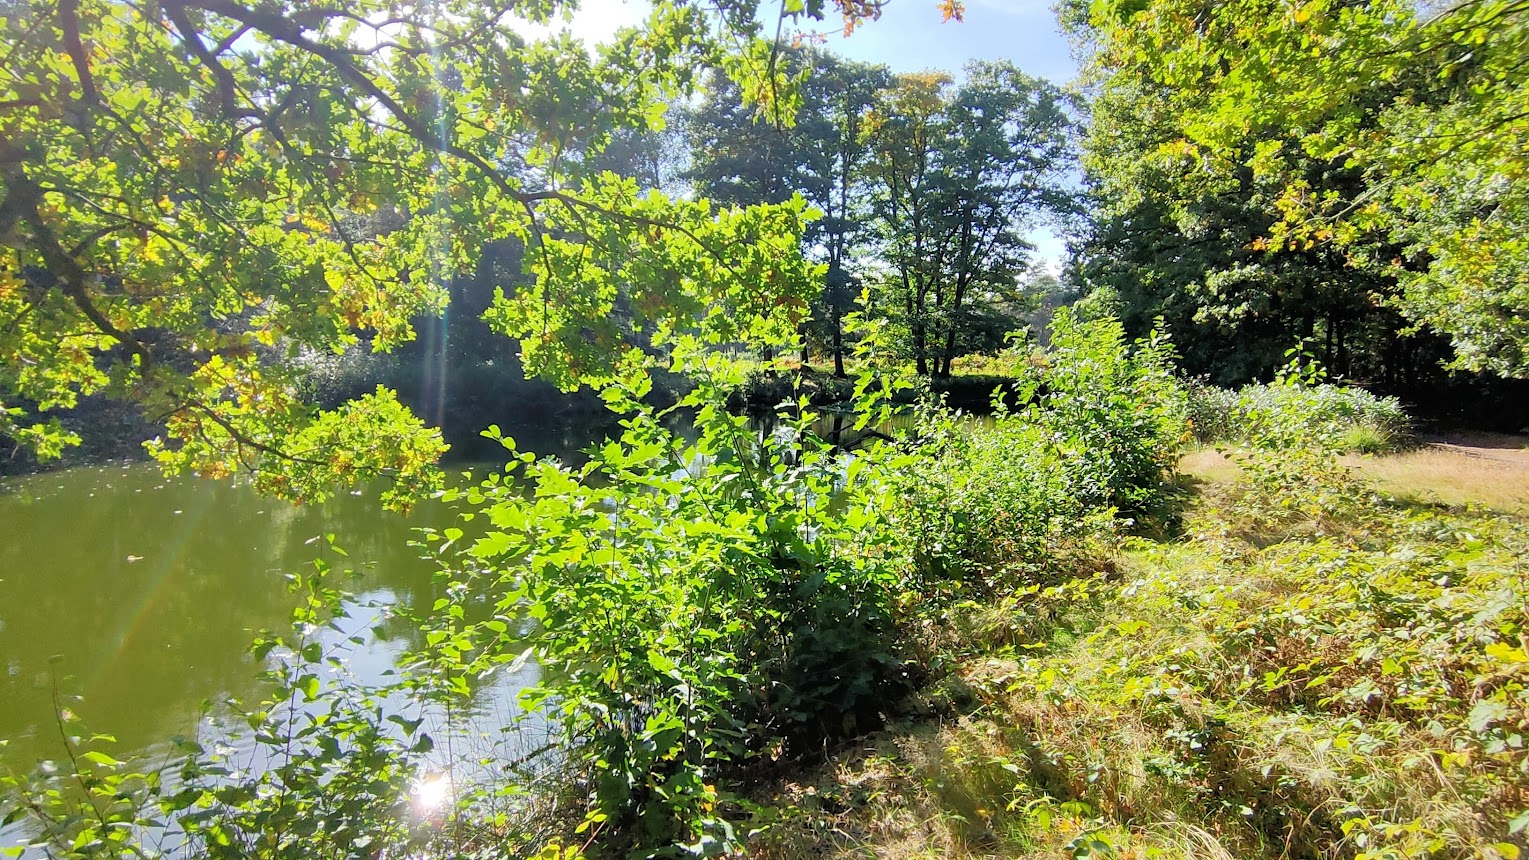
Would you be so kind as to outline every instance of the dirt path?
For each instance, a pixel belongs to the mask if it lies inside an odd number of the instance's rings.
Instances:
[[[1424,437],[1425,447],[1467,456],[1490,460],[1529,469],[1529,437],[1481,433],[1455,433]]]

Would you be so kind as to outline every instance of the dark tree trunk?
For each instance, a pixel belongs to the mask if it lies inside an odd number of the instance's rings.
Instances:
[[[838,378],[845,378],[846,374],[844,364],[843,333],[843,319],[839,308],[835,306],[831,311],[832,321],[832,347],[834,366],[834,376]]]

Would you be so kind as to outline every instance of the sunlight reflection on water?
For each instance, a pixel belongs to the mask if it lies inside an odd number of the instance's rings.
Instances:
[[[451,804],[455,794],[449,772],[432,772],[422,776],[415,781],[410,792],[411,805],[418,817],[428,820],[442,815]]]

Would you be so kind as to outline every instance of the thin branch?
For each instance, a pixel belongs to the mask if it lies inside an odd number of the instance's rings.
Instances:
[[[192,25],[183,5],[174,2],[162,4],[166,15],[180,32],[182,43],[195,55],[214,78],[218,89],[224,115],[231,118],[237,115],[237,99],[238,85],[231,71],[219,61],[206,47],[202,42],[200,33]]]
[[[153,364],[153,356],[145,345],[119,328],[95,306],[86,286],[91,276],[64,247],[42,216],[38,208],[42,198],[42,189],[15,165],[6,170],[4,178],[13,195],[19,195],[25,207],[18,219],[29,228],[32,246],[42,258],[46,267],[59,281],[60,288],[86,318],[102,332],[117,340],[140,360],[140,372],[147,374]],[[12,205],[9,196],[5,205]]]

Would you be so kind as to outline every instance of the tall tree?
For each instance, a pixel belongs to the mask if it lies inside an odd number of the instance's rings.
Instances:
[[[1225,177],[1241,175],[1259,190],[1258,221],[1248,242],[1261,249],[1320,254],[1342,266],[1332,279],[1355,293],[1381,278],[1396,284],[1377,298],[1388,307],[1450,339],[1457,368],[1529,377],[1529,205],[1529,65],[1523,60],[1529,34],[1529,5],[1513,0],[1465,0],[1434,6],[1394,0],[1264,0],[1211,4],[1174,0],[1108,0],[1063,10],[1070,20],[1089,22],[1096,70],[1154,102],[1170,126],[1154,152],[1185,159],[1185,173]]]
[[[891,76],[886,68],[836,60],[821,54],[815,64],[813,93],[821,99],[821,111],[801,125],[820,142],[812,162],[814,173],[824,179],[822,200],[814,202],[824,214],[817,226],[817,245],[826,264],[825,283],[815,320],[833,359],[835,376],[845,376],[844,316],[855,307],[861,265],[871,238],[868,182],[870,147],[865,128],[879,94],[891,84]]]
[[[1039,218],[1065,216],[1074,205],[1068,177],[1075,162],[1076,106],[1073,99],[1048,82],[1027,75],[1008,63],[975,63],[966,68],[967,81],[957,88],[948,76],[926,73],[905,76],[885,95],[869,127],[883,247],[909,337],[910,350],[919,374],[949,375],[969,329],[986,316],[972,300],[1013,301],[1031,249],[1023,235]]]
[[[1284,247],[1266,239],[1277,217],[1271,210],[1280,190],[1240,162],[1208,163],[1176,145],[1181,129],[1162,88],[1119,73],[1104,81],[1093,99],[1083,162],[1094,201],[1092,227],[1078,250],[1075,273],[1089,290],[1108,290],[1119,297],[1123,319],[1134,334],[1143,334],[1163,318],[1188,369],[1226,385],[1268,375],[1285,362],[1284,352],[1302,339],[1315,339],[1325,364],[1341,374],[1377,378],[1405,364],[1402,355],[1439,356],[1433,339],[1402,337],[1400,318],[1383,303],[1395,290],[1394,279],[1379,271],[1354,269],[1344,254],[1327,247]],[[1307,178],[1328,192],[1351,199],[1360,189],[1354,172],[1313,162],[1307,165]],[[1240,144],[1249,158],[1268,138],[1249,138]]]
[[[818,49],[795,49],[783,56],[788,70],[802,78],[799,108],[788,118],[744,104],[740,89],[723,75],[714,78],[701,105],[690,113],[685,123],[692,161],[686,176],[698,193],[726,203],[782,202],[799,193],[822,217],[808,225],[803,237],[807,256],[826,265],[822,285],[812,306],[812,317],[804,329],[804,355],[811,339],[824,344],[833,360],[836,375],[844,375],[843,317],[854,305],[857,250],[865,244],[864,182],[869,147],[862,129],[878,92],[891,82],[886,68],[845,61]]]

